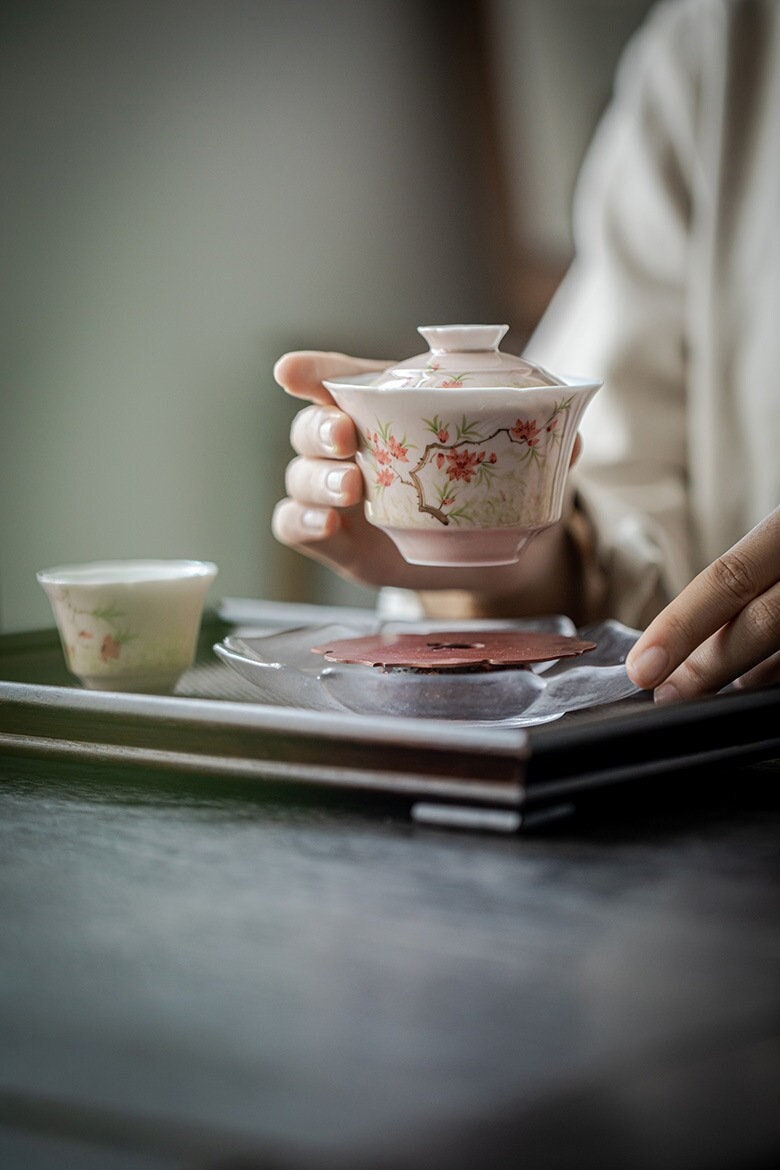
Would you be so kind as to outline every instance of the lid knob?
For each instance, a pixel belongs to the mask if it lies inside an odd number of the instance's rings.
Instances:
[[[496,351],[510,326],[505,325],[456,325],[419,327],[418,331],[428,344],[432,353],[437,354],[461,352]]]

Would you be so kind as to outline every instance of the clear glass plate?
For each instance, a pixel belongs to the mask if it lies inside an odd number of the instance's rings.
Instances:
[[[377,632],[425,632],[452,629],[477,631],[489,627],[547,631],[581,637],[596,642],[596,648],[578,657],[537,664],[527,669],[460,673],[453,672],[433,674],[408,671],[386,671],[368,666],[328,662],[311,648],[332,640],[366,635],[365,627],[334,623],[303,627],[267,634],[231,636],[213,647],[218,656],[258,689],[258,702],[314,710],[352,711],[358,714],[447,719],[470,723],[526,727],[553,721],[570,711],[611,703],[638,693],[625,672],[624,659],[639,634],[614,620],[577,630],[568,617],[556,617],[514,622],[401,622],[377,623]]]

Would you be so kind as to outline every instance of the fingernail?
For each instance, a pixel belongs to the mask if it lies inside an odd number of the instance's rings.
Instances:
[[[301,525],[308,531],[312,533],[322,533],[325,528],[327,516],[325,511],[317,509],[306,509],[301,516]]]
[[[335,426],[335,420],[331,417],[327,417],[320,423],[319,430],[319,437],[323,447],[327,452],[332,454],[336,453],[336,446],[334,440],[333,433]]]
[[[654,693],[654,701],[658,704],[662,704],[674,702],[680,700],[681,696],[679,690],[673,683],[665,683],[657,688]]]
[[[349,469],[342,468],[340,469],[334,469],[328,472],[325,478],[325,486],[332,496],[340,499],[344,482]]]
[[[642,652],[633,660],[630,655],[627,661],[628,672],[634,683],[643,688],[648,689],[660,681],[669,673],[670,661],[667,653],[661,646],[652,646]]]

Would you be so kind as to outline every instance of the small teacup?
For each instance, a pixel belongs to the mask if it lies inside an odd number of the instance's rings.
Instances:
[[[365,482],[365,512],[369,521],[386,532],[409,563],[428,565],[488,565],[514,563],[533,534],[560,520],[569,465],[581,416],[601,382],[582,378],[560,377],[498,349],[507,325],[420,327],[431,350],[383,372],[324,381],[337,405],[354,420],[360,438],[357,460]]]
[[[47,594],[54,613],[69,670],[89,689],[162,693],[171,692],[180,676],[193,663],[206,592],[218,573],[215,563],[191,560],[127,560],[58,567],[38,572],[37,579]]]

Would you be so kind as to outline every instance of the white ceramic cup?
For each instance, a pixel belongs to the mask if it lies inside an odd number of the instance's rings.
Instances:
[[[214,563],[192,560],[127,560],[63,566],[40,571],[35,575],[49,599],[57,623],[68,668],[89,689],[163,693],[172,691],[181,674],[193,663],[206,592],[219,571]]]

